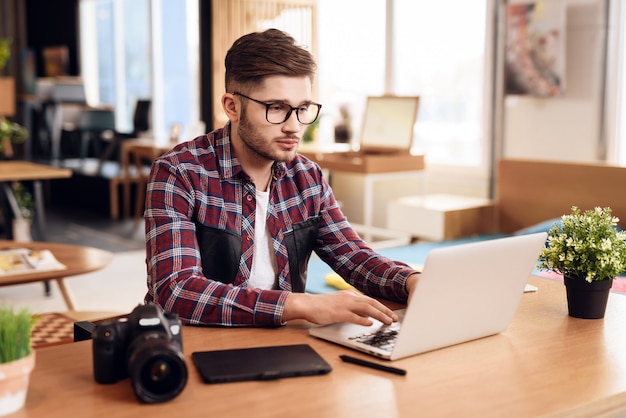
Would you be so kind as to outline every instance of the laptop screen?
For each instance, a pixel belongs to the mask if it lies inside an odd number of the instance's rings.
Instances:
[[[415,96],[369,96],[367,102],[362,127],[360,144],[361,150],[393,150],[409,152],[412,145],[414,128],[416,121],[419,102],[419,97]]]

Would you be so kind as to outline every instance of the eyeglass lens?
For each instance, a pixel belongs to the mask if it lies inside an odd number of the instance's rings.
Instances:
[[[283,103],[267,104],[267,121],[274,124],[279,124],[285,122],[291,115],[292,111],[295,111],[298,121],[303,124],[312,124],[317,118],[321,107],[317,104],[304,104],[295,108]]]

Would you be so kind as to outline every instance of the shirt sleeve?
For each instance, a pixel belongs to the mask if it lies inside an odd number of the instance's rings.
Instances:
[[[249,289],[226,284],[203,276],[199,248],[195,233],[195,225],[191,218],[196,208],[194,182],[172,164],[162,159],[156,161],[153,165],[146,193],[146,250],[148,278],[148,291],[145,301],[153,301],[167,311],[177,313],[185,323],[201,325],[248,326],[280,326],[285,303],[288,293],[284,291]]]
[[[316,252],[324,262],[349,283],[367,295],[375,297],[379,297],[404,303],[407,299],[406,281],[409,276],[418,272],[405,263],[392,260],[376,252],[364,241],[360,238],[357,232],[353,229],[337,204],[330,188],[324,178],[323,206],[321,211],[322,221],[318,236],[318,244],[316,248]]]

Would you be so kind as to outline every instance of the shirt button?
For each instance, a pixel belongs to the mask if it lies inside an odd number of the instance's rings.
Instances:
[[[254,198],[250,195],[247,195],[246,197],[247,201],[252,201],[253,199]]]
[[[251,236],[249,234],[246,238],[246,239],[248,242],[252,240]]]

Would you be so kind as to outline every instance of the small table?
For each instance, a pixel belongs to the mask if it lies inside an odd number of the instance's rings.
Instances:
[[[46,282],[50,280],[56,280],[68,309],[73,312],[76,306],[73,297],[64,282],[64,278],[87,273],[102,269],[108,265],[113,259],[113,254],[107,251],[95,248],[65,244],[46,242],[18,242],[6,240],[0,240],[0,249],[17,248],[27,248],[35,250],[48,250],[54,255],[56,259],[67,267],[65,270],[46,271],[8,275],[0,275],[0,286],[16,285],[37,282]]]
[[[41,181],[44,180],[68,178],[72,176],[72,172],[70,169],[62,168],[20,160],[0,161],[0,182],[2,186],[16,218],[20,219],[22,216],[16,202],[10,186],[10,182],[21,181],[33,181],[35,210],[35,226],[39,234],[38,239],[45,240],[45,212]]]

